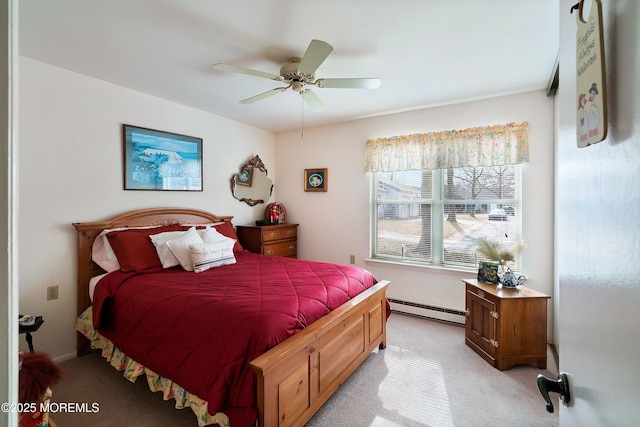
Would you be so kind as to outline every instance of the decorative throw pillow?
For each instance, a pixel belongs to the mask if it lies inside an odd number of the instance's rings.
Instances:
[[[230,222],[225,222],[214,225],[215,230],[227,237],[235,240],[234,249],[233,247],[234,252],[239,252],[244,250],[242,246],[238,241],[238,237],[232,223]]]
[[[175,225],[166,226],[144,229],[134,229],[111,232],[106,235],[111,246],[116,256],[121,270],[125,272],[141,270],[156,267],[161,267],[162,265],[154,246],[151,242],[149,235],[170,231],[181,231],[181,225]]]
[[[194,271],[198,273],[217,267],[224,265],[234,264],[236,261],[234,254],[233,247],[235,243],[232,238],[225,241],[221,241],[209,243],[194,244],[190,245],[190,253]]]
[[[168,241],[180,237],[187,232],[181,231],[174,231],[170,232],[165,232],[149,236],[156,249],[157,254],[164,269],[176,266],[180,264],[178,259],[171,251],[169,247],[166,243]]]
[[[156,226],[124,227],[103,230],[95,239],[92,246],[92,260],[107,272],[110,272],[120,270],[120,265],[107,237],[108,232],[122,231],[136,229],[144,229],[157,228],[162,226],[154,225]]]
[[[217,231],[214,227],[208,226],[204,229],[198,230],[199,236],[203,239],[204,243],[211,243],[216,242],[233,240],[235,243],[235,240],[224,235]]]
[[[193,264],[191,258],[190,245],[195,244],[200,244],[204,243],[197,231],[195,227],[191,227],[181,236],[166,242],[166,244],[175,257],[177,258],[182,268],[188,271],[193,271]]]

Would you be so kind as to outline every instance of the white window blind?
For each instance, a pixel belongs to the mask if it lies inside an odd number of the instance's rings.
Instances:
[[[480,260],[476,252],[479,238],[484,237],[497,242],[501,247],[510,248],[521,239],[520,165],[502,165],[504,166],[451,168],[435,170],[404,170],[389,172],[376,172],[372,174],[374,190],[372,246],[374,258],[450,267],[476,268]],[[506,265],[516,271],[520,270],[520,256],[515,261]]]

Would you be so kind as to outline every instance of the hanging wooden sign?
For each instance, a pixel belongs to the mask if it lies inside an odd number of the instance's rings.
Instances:
[[[591,10],[587,22],[583,18],[583,9],[585,0],[580,0],[577,21],[578,28],[576,41],[577,103],[577,146],[581,148],[597,143],[605,139],[607,135],[607,110],[605,64],[603,30],[601,4],[600,0],[592,0]]]

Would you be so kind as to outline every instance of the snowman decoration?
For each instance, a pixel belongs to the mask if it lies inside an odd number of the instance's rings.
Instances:
[[[578,122],[579,138],[581,142],[586,141],[588,137],[589,127],[589,117],[586,111],[585,106],[587,102],[586,94],[580,94],[578,100]]]

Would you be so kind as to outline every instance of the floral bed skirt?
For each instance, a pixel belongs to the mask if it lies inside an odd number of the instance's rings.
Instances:
[[[138,377],[145,373],[149,389],[154,392],[162,392],[164,400],[176,399],[175,409],[191,408],[197,417],[199,426],[218,424],[222,427],[229,427],[228,417],[221,412],[211,416],[208,412],[208,403],[194,395],[189,393],[172,381],[157,374],[127,356],[115,347],[111,341],[101,335],[93,328],[92,315],[92,307],[88,307],[76,321],[76,330],[91,340],[91,349],[100,349],[103,357],[117,370],[123,372],[123,377],[134,383]]]

